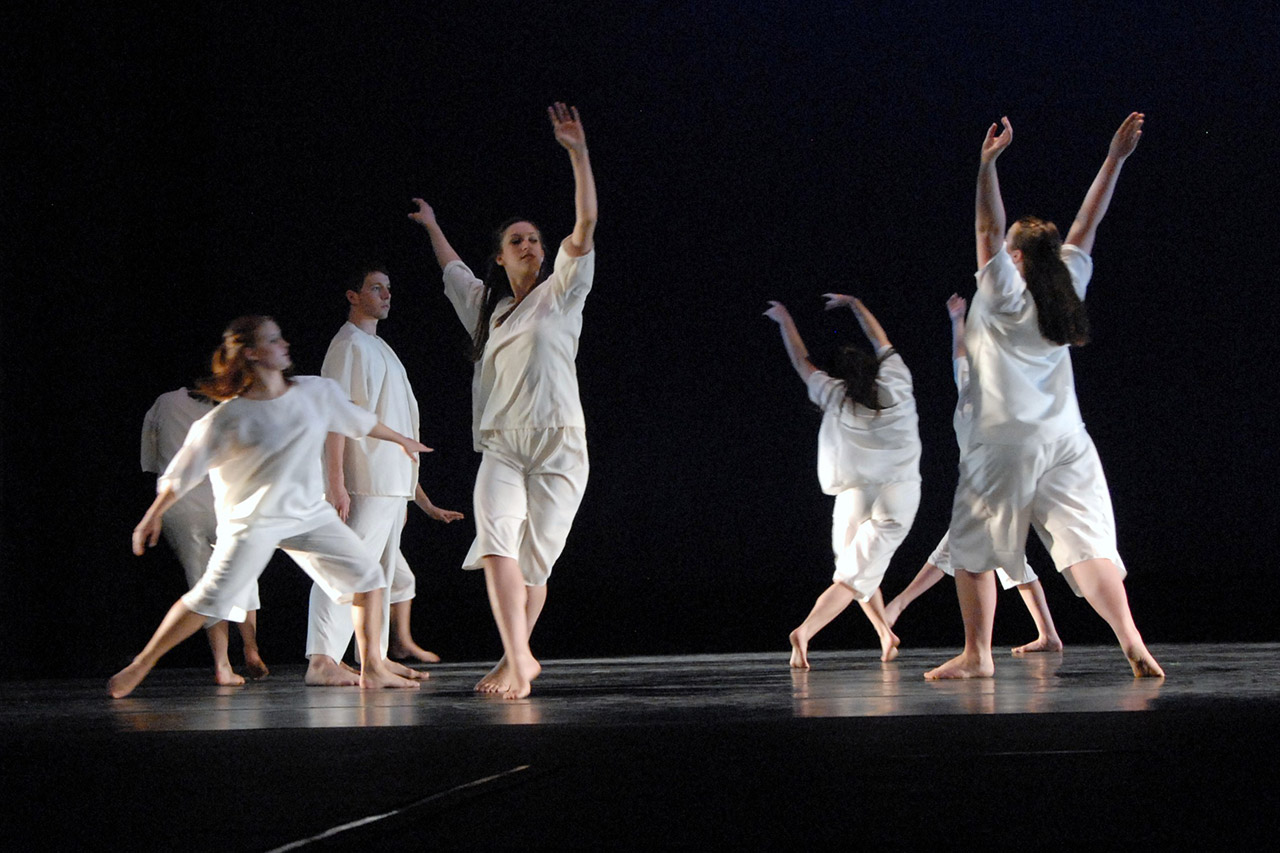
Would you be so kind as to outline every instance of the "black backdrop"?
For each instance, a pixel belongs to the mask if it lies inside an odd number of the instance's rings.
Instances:
[[[945,528],[956,462],[945,297],[972,291],[972,184],[986,125],[1008,113],[1017,136],[999,165],[1008,210],[1069,222],[1122,117],[1139,108],[1149,120],[1098,238],[1090,300],[1096,342],[1075,354],[1080,403],[1109,475],[1137,622],[1149,641],[1275,640],[1274,389],[1275,152],[1278,15],[1270,3],[1211,12],[1201,4],[1041,4],[657,3],[190,4],[131,12],[56,1],[10,30],[3,328],[3,630],[11,674],[107,672],[136,651],[183,586],[179,569],[163,547],[140,560],[128,555],[128,535],[153,493],[137,464],[138,427],[153,398],[199,372],[229,318],[264,311],[280,319],[301,373],[316,372],[343,313],[340,274],[364,258],[389,265],[396,299],[380,331],[402,356],[423,407],[424,485],[440,505],[469,510],[472,475],[466,337],[443,296],[424,232],[405,218],[414,194],[430,199],[458,251],[479,268],[490,228],[513,213],[533,217],[556,242],[573,223],[568,160],[552,139],[544,107],[557,98],[580,107],[600,188],[599,259],[578,361],[592,456],[591,482],[534,644],[542,657],[778,649],[830,578],[829,509],[814,474],[817,419],[762,312],[769,297],[787,302],[816,353],[857,332],[850,318],[822,315],[818,293],[840,289],[864,298],[914,371],[925,451],[922,509],[884,584],[890,595],[907,583]],[[457,571],[472,529],[434,525],[414,511],[404,547],[418,574],[417,638],[452,660],[493,657],[499,649],[479,575]],[[269,662],[301,659],[307,582],[280,556],[263,579],[262,643]],[[908,644],[960,644],[955,596],[940,587],[899,623]],[[1109,640],[1106,627],[1054,577],[1049,596],[1066,643]],[[875,645],[857,611],[830,627],[819,646]],[[1014,598],[1003,598],[997,640],[1025,639],[1032,626]],[[208,653],[198,640],[175,653],[174,661],[202,665]]]

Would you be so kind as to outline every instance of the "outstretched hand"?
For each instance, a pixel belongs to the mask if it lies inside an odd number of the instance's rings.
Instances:
[[[952,294],[948,299],[946,304],[948,315],[953,322],[964,318],[967,310],[967,301],[962,297],[957,294]]]
[[[832,293],[826,293],[821,296],[827,300],[824,306],[824,310],[833,310],[844,307],[848,307],[852,310],[856,310],[857,299],[848,295]]]
[[[1013,135],[1011,125],[1007,117],[1002,117],[1003,130],[997,134],[998,125],[994,122],[989,128],[982,146],[980,159],[982,163],[991,163],[1011,144]]]
[[[563,102],[557,102],[553,105],[548,107],[548,114],[553,126],[555,138],[565,149],[572,151],[582,151],[586,149],[585,132],[576,107],[567,107]]]
[[[771,307],[764,312],[763,316],[767,317],[780,325],[792,319],[787,308],[781,303],[770,299],[769,304]]]
[[[433,448],[427,446],[415,440],[406,437],[405,442],[401,445],[407,455],[412,459],[417,459],[416,453],[424,453],[433,452]]]
[[[1143,113],[1133,112],[1124,120],[1112,139],[1109,150],[1109,157],[1122,161],[1134,151],[1140,139],[1145,116]]]
[[[436,224],[436,218],[433,210],[427,202],[420,198],[415,198],[411,200],[418,206],[418,210],[408,214],[408,218],[415,221],[425,227]]]

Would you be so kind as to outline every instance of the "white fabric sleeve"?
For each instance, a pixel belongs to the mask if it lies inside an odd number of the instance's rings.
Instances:
[[[367,409],[373,408],[370,402],[373,395],[368,386],[368,378],[363,370],[362,351],[349,339],[332,343],[326,354],[321,371],[323,377],[334,380],[346,394],[349,399],[357,405]]]
[[[837,411],[842,407],[846,394],[846,383],[833,377],[821,370],[815,369],[809,376],[806,383],[810,400],[824,411]]]
[[[990,302],[990,310],[995,313],[1010,314],[1019,312],[1025,303],[1026,295],[1026,285],[1007,251],[1004,245],[976,274],[978,292]]]
[[[593,282],[595,254],[594,250],[580,256],[574,256],[568,253],[562,243],[558,250],[554,263],[552,276],[545,284],[551,286],[562,308],[570,308],[583,302],[590,290]]]
[[[957,388],[958,396],[963,397],[968,386],[969,380],[969,363],[967,358],[955,358],[953,361],[953,377]]]
[[[1066,243],[1061,249],[1060,256],[1070,275],[1073,287],[1078,297],[1083,301],[1087,287],[1092,275],[1093,265],[1091,257],[1076,246]]]
[[[449,263],[443,270],[443,278],[445,294],[453,306],[457,315],[469,334],[473,333],[483,307],[484,285],[461,260],[456,260]]]
[[[141,469],[145,472],[160,474],[161,470],[159,455],[159,431],[158,416],[159,400],[157,400],[145,415],[141,436]]]
[[[885,392],[888,400],[880,400],[881,405],[895,405],[910,397],[912,393],[912,378],[910,372],[900,354],[895,351],[880,363],[876,378],[876,385]]]
[[[157,481],[157,494],[168,487],[180,498],[207,477],[209,470],[218,464],[223,448],[222,435],[213,428],[213,418],[211,413],[196,421],[191,427],[183,444]]]
[[[321,379],[330,399],[327,409],[328,419],[328,431],[339,433],[351,438],[362,438],[379,423],[376,414],[357,405],[348,398],[342,388],[333,379]]]

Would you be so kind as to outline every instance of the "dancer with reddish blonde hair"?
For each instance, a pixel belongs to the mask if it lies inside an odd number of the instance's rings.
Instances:
[[[417,688],[416,672],[382,658],[380,646],[385,578],[356,535],[339,518],[332,505],[325,503],[320,460],[326,437],[331,430],[356,439],[365,435],[400,444],[409,455],[431,449],[380,424],[374,414],[352,404],[334,381],[316,377],[289,377],[289,347],[272,318],[248,315],[230,324],[213,359],[213,375],[198,387],[206,396],[224,402],[194,424],[183,444],[158,481],[158,495],[133,533],[133,551],[140,555],[159,541],[164,514],[188,491],[208,476],[213,486],[218,524],[217,542],[207,570],[191,590],[174,603],[141,653],[108,682],[108,694],[117,699],[131,694],[166,652],[201,628],[209,620],[241,621],[246,590],[257,580],[277,546],[283,549],[336,600],[352,601],[361,655],[360,686]]]

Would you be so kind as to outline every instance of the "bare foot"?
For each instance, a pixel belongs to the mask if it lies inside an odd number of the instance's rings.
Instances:
[[[882,651],[881,662],[889,662],[894,660],[899,655],[900,638],[890,630],[886,630],[885,634],[880,635],[880,642]]]
[[[110,678],[108,682],[108,693],[112,698],[119,699],[129,695],[145,678],[152,667],[144,666],[136,660],[135,661]]]
[[[1063,649],[1063,643],[1056,635],[1052,637],[1038,637],[1037,640],[1032,642],[1012,649],[1013,656],[1020,656],[1031,653],[1048,652],[1061,652]]]
[[[530,656],[526,661],[517,663],[514,667],[508,667],[509,678],[507,688],[502,694],[503,699],[521,699],[530,695],[532,681],[536,679],[540,673],[541,667],[537,660]]]
[[[409,689],[419,689],[420,685],[417,680],[402,677],[394,673],[386,666],[387,661],[383,661],[381,666],[377,668],[366,668],[361,674],[358,679],[359,686],[363,689],[381,689],[386,688]]]
[[[886,605],[884,609],[886,625],[891,628],[895,625],[902,612],[902,607],[898,604],[900,598],[896,597]]]
[[[215,683],[221,686],[237,686],[245,684],[245,678],[235,673],[229,666],[223,667],[215,667]]]
[[[303,681],[309,686],[357,686],[361,684],[361,676],[349,667],[336,661],[331,657],[317,654],[310,657],[307,671]]]
[[[251,653],[246,651],[245,656],[245,661],[244,672],[249,679],[256,680],[265,679],[269,674],[269,669],[256,651]]]
[[[505,654],[499,661],[474,687],[475,692],[486,693],[505,693],[508,688],[509,677],[507,673]]]
[[[984,656],[976,655],[970,656],[966,653],[962,653],[938,667],[925,673],[924,678],[930,680],[983,678],[990,678],[994,676],[994,664],[989,654]]]
[[[1125,653],[1135,677],[1165,677],[1165,673],[1145,646],[1141,645],[1133,649],[1126,650]]]
[[[789,637],[789,641],[792,648],[790,660],[791,668],[807,670],[811,668],[807,658],[807,646],[808,638],[801,633],[799,627],[790,633]]]
[[[440,663],[440,657],[436,654],[420,647],[411,639],[406,641],[395,641],[389,646],[387,658],[394,660],[415,660],[425,663]]]
[[[405,678],[418,681],[426,680],[430,677],[428,672],[413,669],[397,662],[388,659],[384,661],[384,666],[393,674]]]

